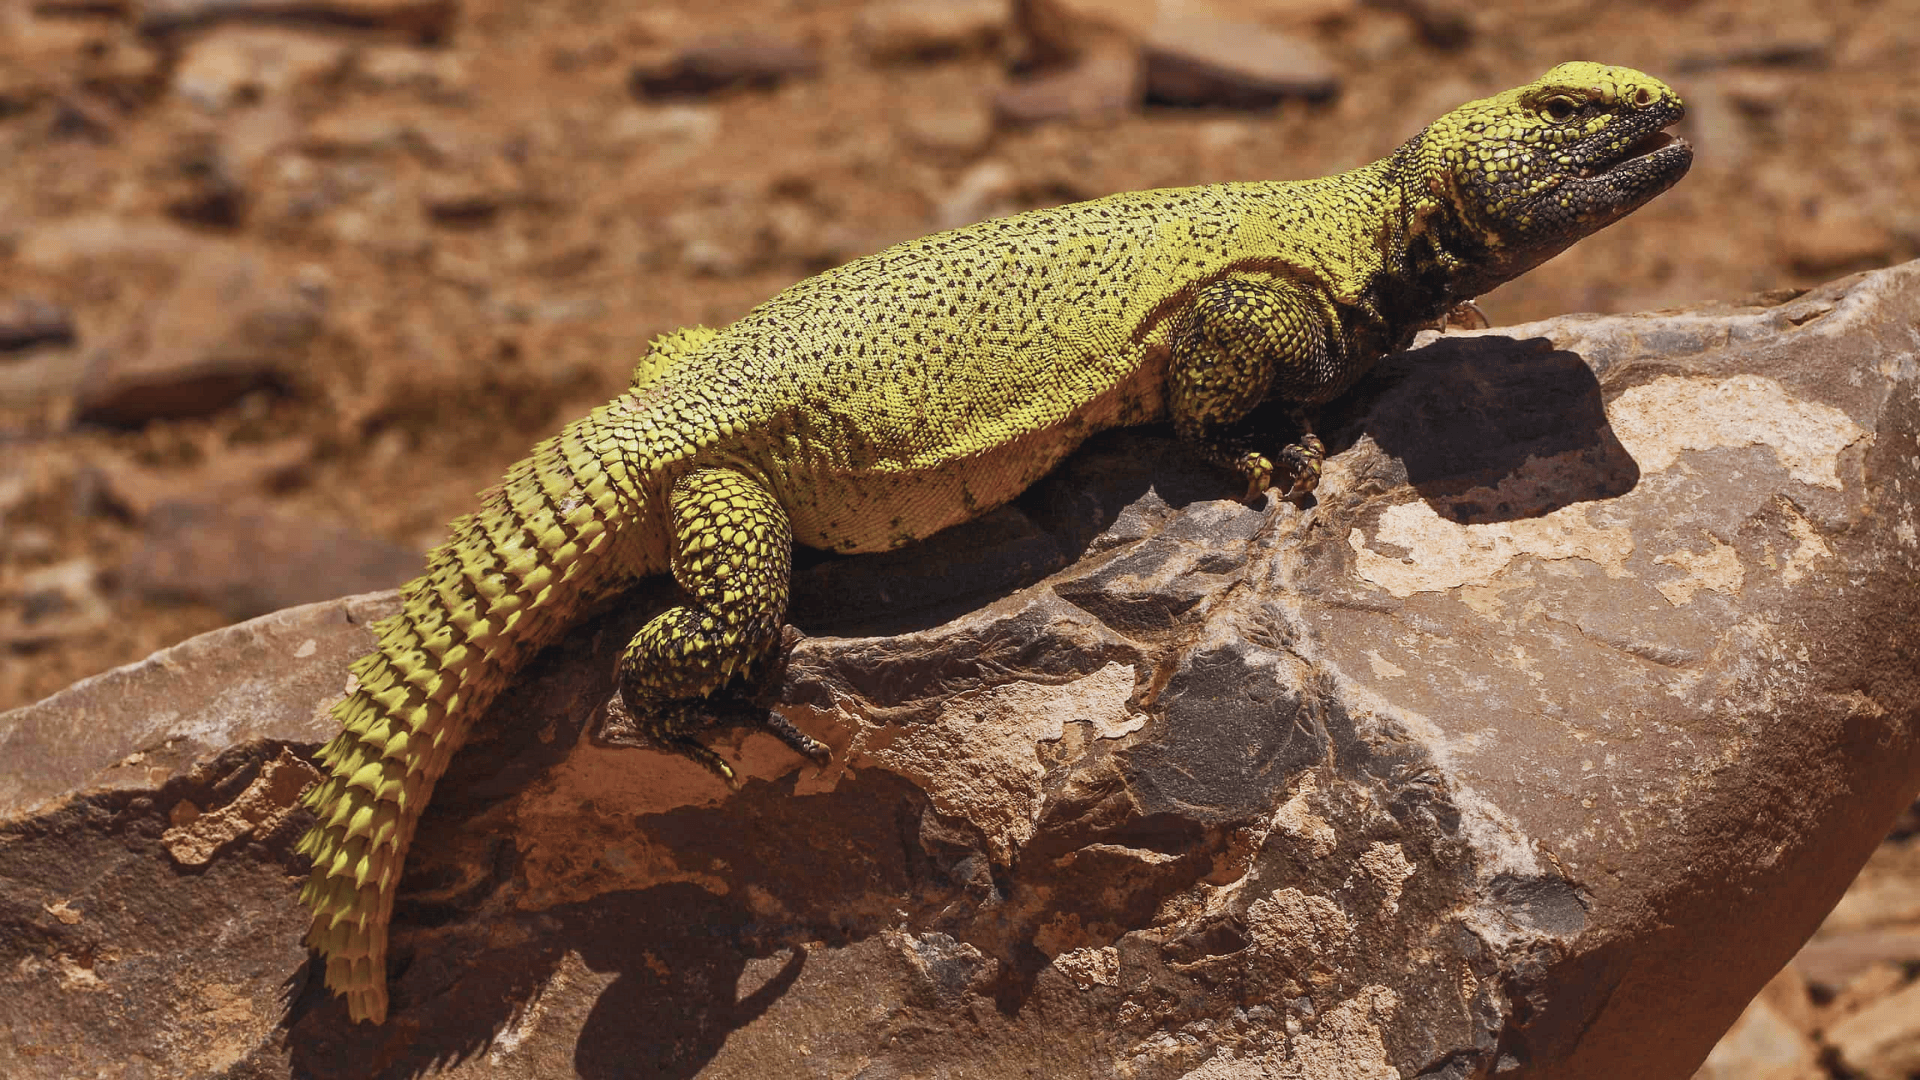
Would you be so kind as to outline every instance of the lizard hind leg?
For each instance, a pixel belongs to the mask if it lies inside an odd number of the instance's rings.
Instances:
[[[783,508],[763,485],[739,471],[721,468],[698,469],[676,482],[669,499],[674,539],[671,571],[689,601],[656,615],[636,634],[620,658],[616,675],[619,699],[639,729],[656,743],[704,765],[733,787],[738,783],[730,765],[695,737],[705,729],[751,719],[817,761],[826,748],[788,726],[762,705],[713,699],[735,676],[763,676],[782,648],[781,628],[787,604],[792,550],[791,524]]]

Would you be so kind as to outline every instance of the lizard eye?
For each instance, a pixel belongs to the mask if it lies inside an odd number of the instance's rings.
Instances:
[[[1542,106],[1543,113],[1551,120],[1555,122],[1563,122],[1571,118],[1577,110],[1577,103],[1570,97],[1562,95],[1557,95],[1546,100]]]

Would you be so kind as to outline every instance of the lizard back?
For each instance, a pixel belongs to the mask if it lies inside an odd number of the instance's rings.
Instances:
[[[1182,301],[1207,282],[1235,272],[1304,281],[1327,290],[1371,276],[1381,262],[1377,246],[1335,240],[1346,204],[1369,197],[1371,177],[1347,175],[1310,181],[1225,184],[1130,193],[983,222],[895,246],[799,283],[750,312],[661,379],[661,408],[719,386],[732,398],[689,461],[751,468],[774,490],[792,518],[797,542],[848,552],[886,550],[926,536],[1013,499],[1095,431],[1165,419],[1165,352]]]

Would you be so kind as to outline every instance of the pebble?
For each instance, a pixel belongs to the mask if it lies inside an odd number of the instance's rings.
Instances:
[[[1158,19],[1144,41],[1146,95],[1149,102],[1175,105],[1253,109],[1269,107],[1288,97],[1325,99],[1339,89],[1339,69],[1319,47],[1306,39],[1247,23],[1201,15],[1186,15]]]
[[[812,76],[819,70],[819,57],[811,47],[786,39],[755,35],[744,35],[698,41],[654,62],[635,65],[629,77],[629,90],[638,98],[700,97],[738,88],[767,88],[791,79]]]
[[[922,61],[991,50],[1002,41],[1013,18],[1010,0],[878,0],[862,10],[855,23],[855,34],[870,57],[880,61]]]

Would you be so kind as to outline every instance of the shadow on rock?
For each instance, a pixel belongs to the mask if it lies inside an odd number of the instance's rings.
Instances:
[[[1389,356],[1359,389],[1353,405],[1337,424],[1331,424],[1330,449],[1350,446],[1363,430],[1405,472],[1382,480],[1410,483],[1440,516],[1460,524],[1481,524],[1541,516],[1572,503],[1617,497],[1633,489],[1641,471],[1609,427],[1600,384],[1585,360],[1573,352],[1555,349],[1548,340],[1479,336],[1440,338],[1422,348]]]

